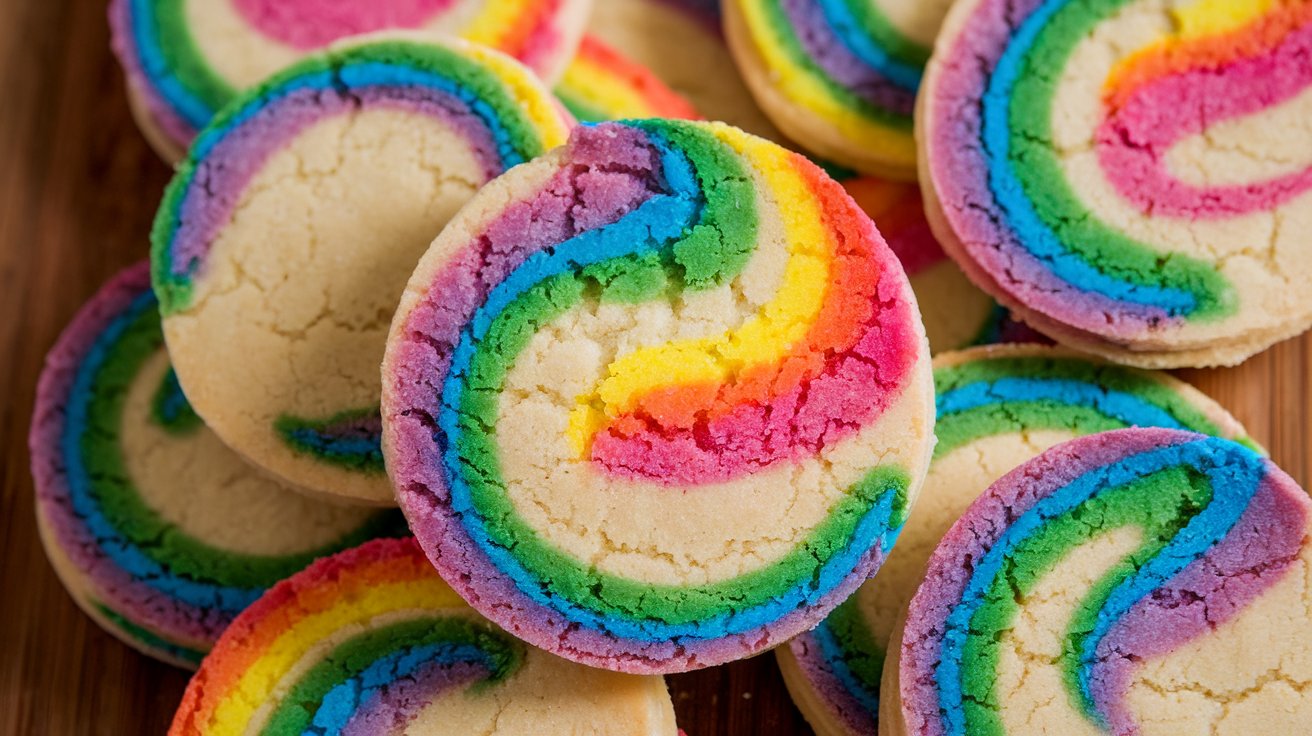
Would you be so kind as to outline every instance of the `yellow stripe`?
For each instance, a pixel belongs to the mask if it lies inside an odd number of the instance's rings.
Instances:
[[[575,94],[604,113],[610,118],[648,117],[652,112],[644,96],[637,92],[623,80],[597,64],[577,57],[567,68],[559,85],[564,91]]]
[[[569,419],[568,439],[580,458],[586,456],[595,432],[606,424],[607,420],[633,408],[635,399],[657,388],[689,383],[722,383],[748,366],[775,363],[803,338],[823,305],[828,288],[831,256],[820,205],[790,159],[793,154],[780,147],[727,126],[715,126],[717,137],[748,159],[752,168],[762,175],[782,221],[789,255],[781,285],[772,300],[736,330],[717,337],[637,349],[610,364],[607,376],[591,394],[580,395]]]
[[[462,45],[464,53],[488,67],[510,90],[512,99],[517,100],[540,135],[544,150],[554,148],[565,143],[569,134],[569,126],[557,105],[556,100],[536,77],[525,67],[504,54],[468,42]]]
[[[914,139],[911,133],[891,128],[869,120],[835,97],[821,80],[817,79],[812,71],[797,63],[777,45],[768,42],[776,33],[760,0],[730,0],[736,3],[749,31],[753,46],[769,71],[773,85],[797,105],[829,122],[845,139],[873,150],[880,150],[897,165],[914,167],[916,161]]]
[[[506,30],[516,24],[516,20],[531,11],[532,6],[536,5],[539,0],[490,0],[483,3],[483,8],[470,22],[460,35],[466,39],[496,48],[500,48]]]
[[[1171,10],[1172,15],[1179,27],[1178,36],[1185,40],[1222,34],[1239,29],[1255,21],[1275,8],[1276,0],[1198,0],[1192,4]]]
[[[468,606],[435,575],[417,580],[365,588],[354,597],[343,597],[326,611],[302,618],[277,638],[250,668],[243,673],[234,688],[225,693],[223,701],[215,708],[211,724],[206,730],[207,736],[242,736],[256,711],[271,699],[278,685],[312,648],[348,626],[359,625],[388,612],[411,609],[432,610]],[[280,622],[280,617],[274,614],[270,623]]]

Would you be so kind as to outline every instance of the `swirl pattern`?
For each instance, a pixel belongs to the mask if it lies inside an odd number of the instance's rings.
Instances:
[[[578,129],[568,146],[495,182],[441,235],[417,269],[395,318],[384,365],[384,450],[403,508],[438,569],[480,610],[531,642],[583,662],[636,671],[673,671],[739,658],[803,631],[880,564],[895,539],[928,457],[929,381],[923,333],[902,268],[843,188],[803,157],[722,124],[639,121]]]
[[[501,54],[466,43],[441,44],[400,37],[357,40],[295,64],[243,96],[202,133],[165,194],[152,235],[153,278],[178,376],[201,416],[225,440],[253,462],[299,488],[375,503],[390,503],[392,494],[383,474],[375,376],[392,307],[416,258],[450,217],[482,183],[564,141],[570,121],[554,98],[528,70]]]
[[[866,583],[817,627],[776,651],[793,699],[822,734],[872,733],[877,726],[881,679],[889,636],[919,583],[927,559],[946,530],[979,495],[1002,474],[1059,442],[1102,431],[1135,426],[1185,429],[1250,443],[1239,424],[1214,402],[1191,387],[1168,376],[1096,362],[1043,346],[992,346],[939,355],[935,360],[935,373],[938,445],[916,508],[899,539],[898,552],[874,580]]]
[[[1269,681],[1298,677],[1312,655],[1299,644],[1278,652],[1260,652],[1260,642],[1306,628],[1312,616],[1303,578],[1310,504],[1306,493],[1271,463],[1239,443],[1174,430],[1132,429],[1094,435],[1055,447],[996,482],[947,533],[929,561],[926,578],[911,603],[902,635],[898,673],[901,701],[897,733],[974,734],[1049,732],[1134,734],[1149,720],[1186,723],[1189,731],[1242,732],[1243,710],[1260,709],[1276,731],[1296,731],[1311,706],[1301,694],[1274,711]],[[1184,702],[1169,695],[1183,689],[1200,694]],[[1221,650],[1249,652],[1242,659],[1217,655]]]
[[[319,561],[270,590],[234,623],[191,681],[170,730],[171,736],[226,736],[232,734],[378,736],[399,733],[483,732],[536,733],[548,717],[552,726],[576,733],[674,735],[672,706],[660,678],[638,678],[590,670],[536,652],[473,613],[437,576],[412,539],[375,541]],[[467,697],[449,697],[458,690]]]
[[[1045,0],[1017,4],[1004,0],[975,0],[955,6],[924,89],[924,148],[931,188],[931,219],[941,226],[944,244],[978,283],[1042,330],[1065,342],[1127,362],[1156,366],[1233,363],[1312,324],[1312,304],[1290,285],[1308,275],[1308,245],[1302,229],[1312,192],[1312,159],[1297,149],[1277,150],[1271,142],[1298,139],[1312,96],[1312,7],[1307,2],[1200,0],[1169,9],[1148,0]]]
[[[311,501],[271,483],[253,471],[203,427],[177,388],[164,351],[157,306],[144,262],[111,280],[70,325],[52,352],[41,379],[30,441],[40,524],[51,561],[78,603],[109,630],[146,653],[193,668],[233,618],[270,586],[317,558],[379,535],[404,530],[403,520],[394,512],[340,509]]]
[[[303,56],[349,36],[392,29],[410,29],[455,35],[513,56],[550,81],[559,78],[580,37],[591,0],[382,0],[325,3],[320,0],[218,0],[190,6],[182,0],[114,0],[109,7],[114,49],[126,71],[148,134],[161,152],[174,160],[210,120],[240,93]]]

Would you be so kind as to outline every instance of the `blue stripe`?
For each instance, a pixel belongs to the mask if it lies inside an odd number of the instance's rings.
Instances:
[[[866,34],[844,0],[816,0],[827,23],[834,34],[850,52],[868,66],[896,85],[912,92],[918,91],[923,72],[920,67],[909,65],[893,57]]]
[[[175,113],[195,129],[204,128],[216,111],[172,75],[168,64],[159,45],[159,31],[150,8],[151,0],[130,0],[130,11],[131,31],[138,54],[138,62],[153,87]]]
[[[1090,407],[1129,426],[1156,427],[1190,429],[1161,407],[1137,395],[1114,390],[1095,384],[1067,379],[1029,378],[1002,378],[989,382],[976,382],[939,394],[936,400],[937,413],[941,417],[985,406],[1011,402],[1032,402],[1048,400],[1064,405]]]
[[[827,619],[811,632],[812,639],[817,643],[822,658],[827,663],[844,690],[860,704],[864,712],[872,719],[876,718],[879,710],[879,694],[877,690],[871,691],[854,675],[847,663],[847,653],[830,628]]]

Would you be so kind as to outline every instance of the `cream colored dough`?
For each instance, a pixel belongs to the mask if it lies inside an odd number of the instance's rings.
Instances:
[[[866,0],[869,4],[874,6],[891,24],[910,39],[926,48],[932,47],[944,18],[952,4],[952,0]]]
[[[992,299],[974,286],[952,260],[944,260],[910,276],[911,287],[917,295],[931,351],[935,353],[967,346],[979,335],[993,315],[994,303]]]
[[[439,120],[376,107],[320,120],[273,155],[244,191],[229,223],[212,245],[204,279],[197,279],[193,307],[163,320],[179,379],[193,405],[220,437],[252,461],[298,488],[378,504],[393,502],[386,476],[339,469],[290,449],[275,432],[274,421],[283,414],[322,421],[342,411],[376,407],[379,396],[378,371],[389,321],[408,274],[430,241],[483,181],[483,172],[461,138]]]

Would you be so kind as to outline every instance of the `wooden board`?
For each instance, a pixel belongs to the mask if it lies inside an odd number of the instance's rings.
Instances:
[[[0,473],[3,477],[0,517],[0,734],[161,734],[166,729],[188,675],[140,656],[98,629],[74,607],[46,563],[37,540],[26,441],[34,390],[44,353],[83,301],[117,270],[147,255],[147,231],[170,171],[149,150],[130,120],[119,70],[109,52],[103,3],[84,0],[0,0],[0,271]],[[1308,450],[1312,432],[1312,339],[1306,337],[1277,346],[1236,369],[1181,374],[1232,410],[1281,465],[1306,487],[1312,476]],[[745,662],[668,679],[681,723],[692,734],[810,734],[785,692],[771,654]]]

